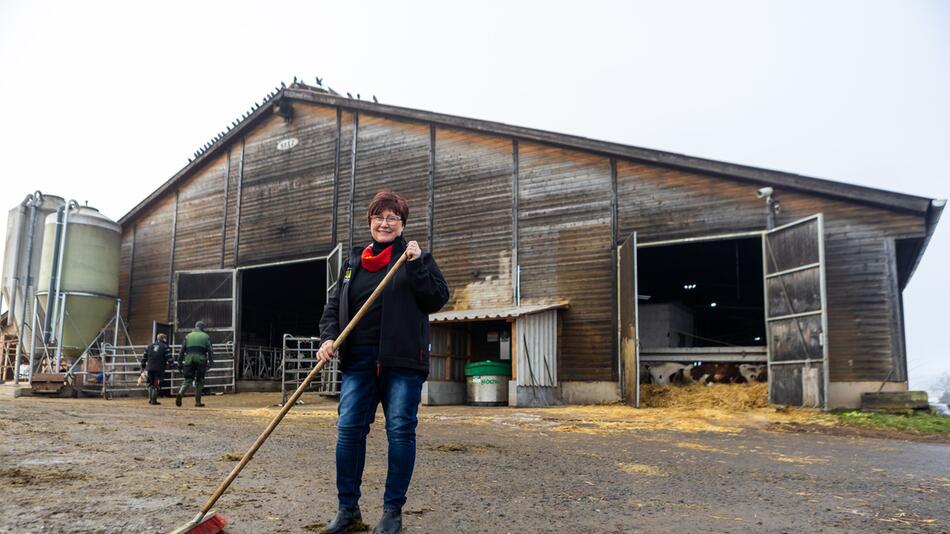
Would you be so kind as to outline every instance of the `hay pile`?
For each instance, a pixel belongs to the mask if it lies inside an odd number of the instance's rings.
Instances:
[[[640,386],[641,392],[641,405],[645,407],[658,408],[717,408],[729,410],[742,410],[767,407],[767,383],[753,383],[751,384],[713,384],[708,386],[695,384],[685,386],[644,384]]]

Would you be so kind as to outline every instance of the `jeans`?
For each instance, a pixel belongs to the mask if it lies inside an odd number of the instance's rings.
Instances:
[[[352,346],[346,351],[347,367],[342,373],[341,393],[338,411],[336,459],[338,496],[340,508],[354,508],[358,506],[366,453],[366,437],[375,418],[377,406],[381,401],[385,417],[388,442],[388,468],[384,498],[384,510],[401,510],[406,501],[406,495],[415,464],[417,414],[425,373],[415,369],[387,367],[377,370],[378,347],[369,345]]]

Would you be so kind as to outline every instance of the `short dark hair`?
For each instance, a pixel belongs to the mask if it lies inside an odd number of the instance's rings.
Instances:
[[[375,195],[368,208],[367,215],[367,222],[369,223],[374,215],[379,215],[388,210],[393,212],[401,217],[403,224],[407,223],[409,215],[409,209],[408,204],[404,197],[393,191],[380,191]]]

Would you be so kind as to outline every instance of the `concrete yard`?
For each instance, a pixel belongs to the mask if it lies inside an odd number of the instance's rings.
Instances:
[[[811,423],[807,412],[648,409],[637,411],[621,406],[577,406],[534,409],[457,407],[421,408],[416,471],[405,512],[405,532],[759,532],[950,531],[950,445],[861,436]],[[0,399],[0,532],[163,532],[190,519],[275,413],[279,394],[208,396],[208,408],[176,407],[170,398],[158,407],[148,406],[144,399]],[[295,408],[215,507],[232,522],[227,532],[315,532],[336,509],[334,476],[335,402],[307,395],[304,404]],[[365,521],[372,526],[379,517],[386,463],[381,409],[369,439],[362,505]]]

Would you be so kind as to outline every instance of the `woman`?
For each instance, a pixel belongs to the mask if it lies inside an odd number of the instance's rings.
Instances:
[[[401,513],[415,462],[415,432],[422,385],[428,374],[429,329],[428,314],[438,311],[448,301],[448,288],[441,272],[430,254],[422,252],[416,240],[407,242],[402,237],[409,215],[408,203],[395,192],[380,192],[372,199],[367,214],[373,243],[364,248],[356,246],[342,266],[338,285],[330,295],[320,323],[321,345],[317,357],[324,362],[339,355],[342,376],[336,456],[339,511],[327,528],[327,534],[344,533],[362,520],[358,503],[366,450],[366,438],[379,403],[383,404],[388,442],[388,468],[384,499],[384,513],[373,532],[383,534],[397,533],[402,527]],[[333,342],[361,307],[405,250],[407,261],[348,336],[337,355],[332,348]]]

